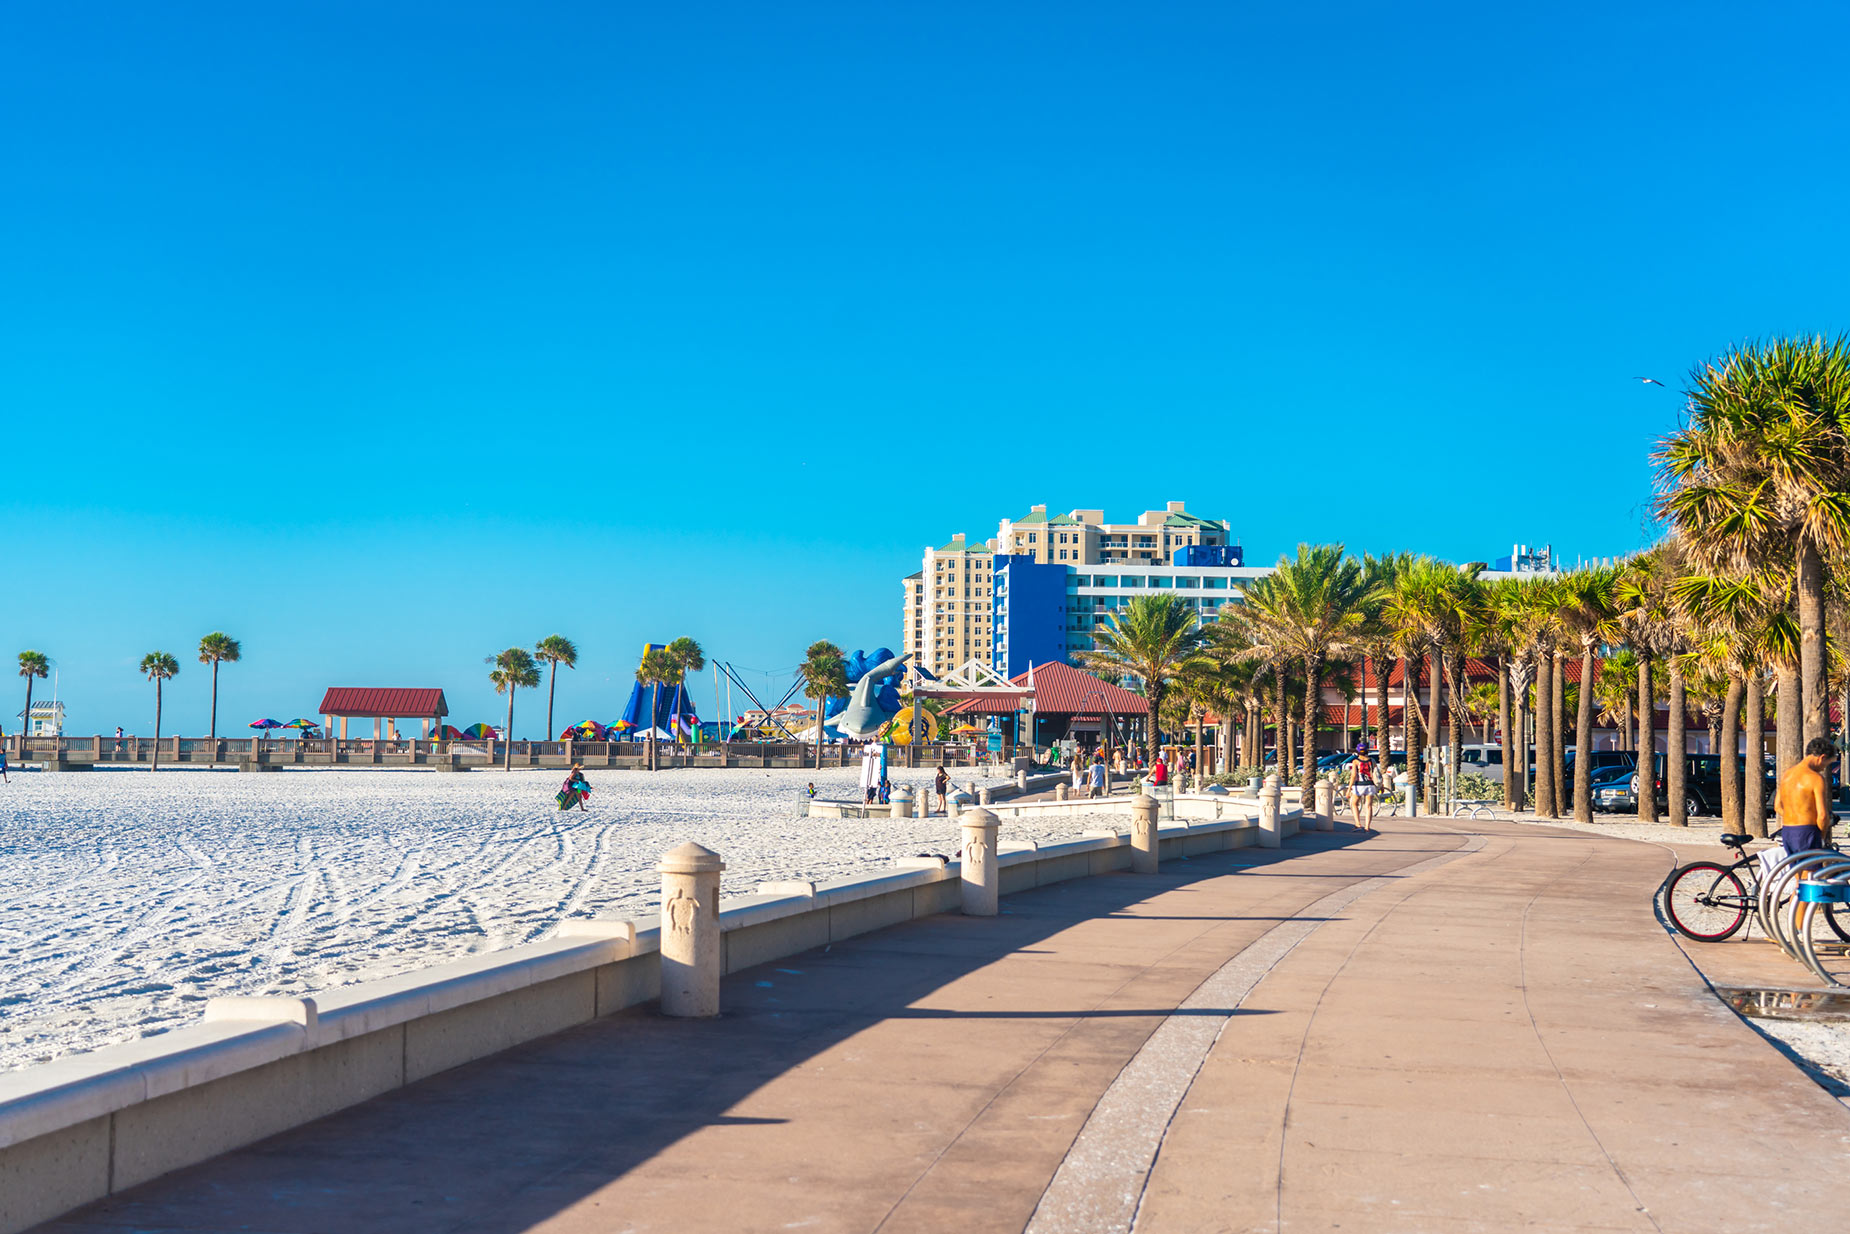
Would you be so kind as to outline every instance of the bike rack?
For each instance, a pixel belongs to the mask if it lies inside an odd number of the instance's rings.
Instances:
[[[1808,850],[1784,858],[1761,882],[1757,911],[1764,930],[1788,956],[1803,963],[1821,980],[1830,986],[1845,987],[1819,962],[1811,928],[1820,903],[1850,903],[1850,855],[1832,850]],[[1792,895],[1799,911],[1780,911],[1781,903]]]

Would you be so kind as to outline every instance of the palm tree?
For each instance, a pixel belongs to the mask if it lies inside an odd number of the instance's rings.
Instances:
[[[636,682],[651,689],[648,735],[648,769],[659,770],[660,694],[662,686],[675,684],[679,679],[678,666],[665,647],[657,646],[648,648],[635,673]]]
[[[241,658],[241,643],[224,633],[215,631],[203,637],[200,642],[198,653],[199,662],[211,665],[212,674],[209,737],[213,742],[216,751],[216,712],[219,665],[224,662],[238,662]]]
[[[1671,520],[1702,564],[1741,571],[1777,558],[1791,561],[1800,640],[1801,741],[1828,736],[1826,562],[1850,548],[1850,339],[1790,338],[1741,346],[1691,373],[1687,425],[1661,441],[1658,449],[1659,511]]]
[[[1132,596],[1126,605],[1111,614],[1110,624],[1094,631],[1095,650],[1082,653],[1088,667],[1121,676],[1133,675],[1141,680],[1149,708],[1145,730],[1146,762],[1154,765],[1158,743],[1158,721],[1169,681],[1200,659],[1204,638],[1198,629],[1194,609],[1173,593]]]
[[[555,730],[554,704],[556,692],[556,669],[562,664],[569,669],[575,668],[578,652],[573,641],[560,634],[553,634],[542,639],[535,646],[534,652],[538,660],[548,663],[548,707],[545,733],[548,740],[552,739]]]
[[[1367,621],[1368,585],[1361,563],[1347,557],[1342,544],[1313,546],[1300,543],[1295,558],[1281,557],[1265,588],[1244,588],[1249,622],[1276,657],[1301,663],[1304,675],[1302,719],[1304,737],[1301,783],[1307,794],[1314,785],[1317,761],[1316,742],[1326,664],[1330,657],[1356,654]]]
[[[1376,686],[1376,719],[1375,744],[1378,750],[1385,752],[1390,748],[1390,737],[1388,688],[1393,658],[1396,632],[1388,611],[1388,603],[1394,592],[1394,582],[1400,572],[1409,568],[1414,560],[1412,554],[1402,553],[1379,558],[1365,554],[1362,565],[1367,597],[1363,605],[1364,621],[1357,638],[1365,657],[1364,686],[1368,670],[1372,670]],[[1364,716],[1368,701],[1364,698]]]
[[[1430,737],[1436,741],[1446,679],[1450,677],[1452,702],[1449,709],[1448,742],[1452,768],[1457,769],[1462,752],[1462,709],[1458,699],[1463,687],[1468,641],[1483,619],[1484,591],[1477,581],[1484,565],[1475,562],[1459,567],[1428,557],[1419,557],[1397,575],[1385,612],[1407,641],[1409,650],[1426,649],[1432,658],[1428,729]],[[1415,757],[1409,749],[1410,777]]]
[[[800,670],[805,680],[804,695],[816,702],[815,768],[820,770],[822,763],[823,729],[828,698],[846,695],[848,686],[845,658],[837,645],[824,639],[811,643],[806,652],[806,659]]]
[[[1761,779],[1764,760],[1763,672],[1766,664],[1797,664],[1801,655],[1801,636],[1787,605],[1788,590],[1783,571],[1732,575],[1690,574],[1671,584],[1671,602],[1695,625],[1697,650],[1705,661],[1728,680],[1720,736],[1724,821],[1734,827],[1745,825],[1750,834],[1766,835]],[[1745,792],[1740,783],[1735,722],[1745,700],[1749,731],[1747,768],[1750,773]]]
[[[156,651],[144,656],[138,667],[156,687],[156,712],[153,753],[151,763],[151,770],[158,770],[159,743],[161,734],[164,682],[178,674],[179,664],[173,656],[166,652]]]
[[[507,697],[506,729],[504,735],[504,770],[511,771],[511,759],[513,739],[512,731],[515,691],[520,688],[537,688],[542,675],[534,658],[525,648],[511,647],[502,652],[486,658],[485,662],[493,667],[489,676],[497,693],[505,693]]]
[[[1658,821],[1655,785],[1654,765],[1656,692],[1653,680],[1653,665],[1659,660],[1676,654],[1677,632],[1673,618],[1671,590],[1681,570],[1673,545],[1664,544],[1630,560],[1619,573],[1614,595],[1617,626],[1637,656],[1638,744],[1640,771],[1637,810],[1640,821]]]
[[[1561,615],[1568,634],[1579,641],[1581,652],[1581,687],[1578,693],[1573,799],[1574,817],[1581,822],[1592,822],[1591,777],[1594,708],[1595,649],[1608,637],[1615,610],[1615,590],[1619,573],[1614,567],[1593,567],[1572,571],[1561,580]]]
[[[698,642],[690,637],[682,636],[671,641],[666,648],[667,655],[675,662],[678,670],[675,682],[677,689],[674,717],[678,719],[681,712],[681,701],[684,695],[685,683],[688,677],[705,669],[706,663],[703,650]]]
[[[37,650],[25,650],[18,654],[18,675],[26,679],[25,709],[22,713],[21,738],[21,752],[23,757],[24,748],[23,743],[25,734],[31,730],[31,709],[34,681],[48,677],[51,663],[47,656]]]

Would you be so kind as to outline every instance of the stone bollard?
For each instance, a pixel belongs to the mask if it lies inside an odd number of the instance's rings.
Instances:
[[[662,1014],[679,1017],[710,1017],[718,1014],[722,960],[722,944],[718,910],[720,875],[725,866],[717,853],[690,841],[666,853],[657,867],[663,876],[660,944]]]
[[[947,798],[948,814],[953,819],[957,819],[965,809],[975,803],[973,797],[961,791],[952,791]]]
[[[1028,773],[1024,770],[1017,770],[1015,773],[1015,783],[1018,793],[1025,794],[1028,789]]]
[[[999,877],[996,849],[998,822],[996,814],[981,807],[968,811],[961,820],[963,842],[960,872],[962,895],[962,910],[966,916],[995,916],[999,910]]]
[[[1143,874],[1155,874],[1159,869],[1157,817],[1161,803],[1146,792],[1131,801],[1132,822],[1133,872]]]
[[[1056,785],[1055,794],[1055,799],[1062,802],[1069,801],[1071,793],[1071,786],[1064,782]]]
[[[1335,792],[1333,783],[1328,778],[1320,778],[1315,782],[1314,795],[1317,819],[1316,829],[1320,831],[1334,831],[1334,800]]]
[[[964,791],[974,799],[977,797],[978,791],[975,781],[971,780],[966,782]]]
[[[978,790],[977,799],[979,805],[985,806],[991,803],[991,789],[987,786]]]
[[[1259,793],[1259,843],[1262,848],[1280,848],[1282,844],[1282,829],[1280,819],[1280,807],[1282,795],[1276,776],[1267,776]]]
[[[901,786],[892,794],[893,816],[899,818],[914,818],[914,794],[911,786]]]

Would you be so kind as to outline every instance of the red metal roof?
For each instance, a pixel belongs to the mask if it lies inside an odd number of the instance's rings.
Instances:
[[[323,715],[358,717],[442,717],[449,713],[442,689],[401,688],[333,687],[328,689],[317,712]]]
[[[1102,694],[1104,707],[1117,716],[1148,714],[1148,703],[1144,697],[1066,664],[1056,662],[1037,666],[1032,670],[1036,713],[1067,713],[1098,712],[1100,705],[1098,695]],[[1029,685],[1030,673],[1023,673],[1011,679],[1015,685]]]

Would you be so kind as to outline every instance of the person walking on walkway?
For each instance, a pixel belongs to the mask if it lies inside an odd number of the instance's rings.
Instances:
[[[1366,742],[1357,745],[1357,757],[1349,763],[1348,778],[1352,806],[1358,827],[1373,832],[1376,807],[1379,791],[1377,765]]]
[[[950,778],[946,766],[940,762],[934,777],[933,786],[937,801],[937,810],[948,815],[948,807],[947,800]],[[931,813],[928,807],[927,816]]]
[[[1163,754],[1159,752],[1150,772],[1150,783],[1154,786],[1165,786],[1168,781],[1168,767]]]
[[[1101,756],[1093,762],[1089,770],[1089,777],[1088,798],[1102,798],[1108,793],[1108,771],[1104,761]]]

